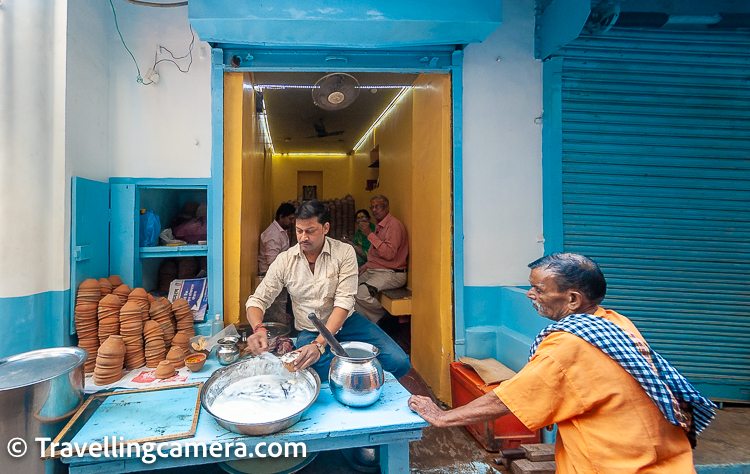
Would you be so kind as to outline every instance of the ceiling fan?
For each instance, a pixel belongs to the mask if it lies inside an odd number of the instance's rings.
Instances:
[[[320,78],[316,83],[312,92],[314,104],[325,110],[339,110],[351,105],[358,96],[360,91],[358,81],[351,75],[344,73],[333,73]]]
[[[328,132],[326,129],[322,119],[317,122],[313,123],[313,126],[316,132],[316,135],[309,136],[306,138],[323,138],[331,136],[336,136],[345,133],[343,130],[339,131]]]

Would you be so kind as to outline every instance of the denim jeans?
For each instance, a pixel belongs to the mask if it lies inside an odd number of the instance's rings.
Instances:
[[[373,345],[380,350],[380,354],[377,358],[384,370],[390,372],[397,379],[403,377],[411,368],[409,358],[396,342],[379,327],[355,311],[344,323],[342,327],[335,337],[339,342],[365,342]],[[328,380],[329,368],[334,355],[331,353],[330,346],[326,345],[326,351],[315,364],[311,366],[318,374],[322,382]],[[297,337],[297,347],[301,347],[312,342],[320,334],[303,329]]]

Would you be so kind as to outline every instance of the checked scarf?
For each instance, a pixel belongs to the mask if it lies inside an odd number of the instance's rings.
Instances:
[[[614,323],[606,319],[586,314],[574,314],[548,326],[539,333],[532,344],[529,358],[533,357],[539,345],[549,334],[560,331],[572,334],[595,346],[620,365],[632,376],[636,379],[671,424],[682,427],[688,434],[692,444],[695,442],[695,434],[704,430],[715,416],[713,403],[704,397],[665,359],[632,333],[624,330]]]

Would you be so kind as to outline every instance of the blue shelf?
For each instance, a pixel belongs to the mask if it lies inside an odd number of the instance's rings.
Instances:
[[[172,246],[140,247],[139,252],[141,258],[181,257],[192,256],[208,256],[208,245],[184,245],[182,246]]]

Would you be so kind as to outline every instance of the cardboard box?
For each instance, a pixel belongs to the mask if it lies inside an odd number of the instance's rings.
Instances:
[[[541,442],[540,432],[528,430],[512,413],[489,422],[465,426],[468,430],[482,445],[487,451],[496,452],[506,449],[518,448],[522,444],[537,443]],[[452,362],[450,366],[452,397],[453,407],[463,406],[493,390],[500,384],[494,384],[487,386],[473,369],[458,362]]]

